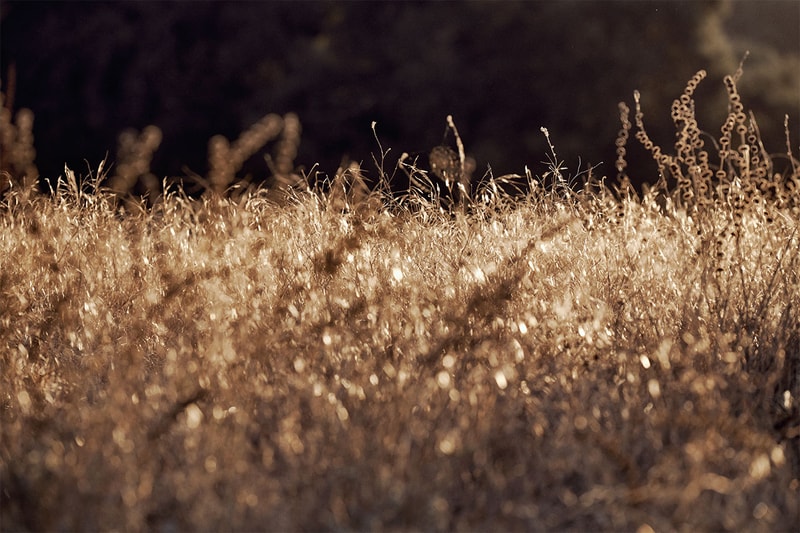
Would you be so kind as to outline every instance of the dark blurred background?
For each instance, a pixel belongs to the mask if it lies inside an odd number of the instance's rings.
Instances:
[[[525,164],[541,174],[548,149],[539,127],[547,126],[559,155],[574,174],[578,164],[600,164],[597,173],[614,177],[614,142],[619,127],[617,101],[632,102],[633,89],[640,89],[649,131],[656,142],[669,147],[675,141],[669,106],[698,68],[708,69],[709,77],[696,93],[702,128],[716,136],[727,110],[721,77],[735,70],[745,50],[751,51],[739,88],[747,108],[754,110],[770,151],[784,153],[783,116],[788,113],[795,148],[800,137],[800,2],[793,0],[586,1],[572,0],[528,2],[29,2],[1,0],[0,73],[6,93],[13,68],[14,107],[34,110],[38,170],[44,178],[63,174],[64,163],[83,175],[108,153],[113,160],[119,133],[126,128],[159,125],[165,137],[151,167],[158,176],[183,176],[189,171],[205,175],[208,139],[218,132],[232,139],[266,113],[296,112],[303,125],[302,143],[296,164],[333,174],[345,155],[375,172],[371,156],[379,151],[370,126],[374,120],[383,148],[391,148],[390,163],[404,151],[423,156],[444,140],[446,115],[452,114],[470,155],[477,160],[477,178],[491,165],[495,175],[524,171]],[[632,179],[654,181],[655,167],[642,151],[632,150]],[[257,177],[270,175],[261,153],[248,166]]]

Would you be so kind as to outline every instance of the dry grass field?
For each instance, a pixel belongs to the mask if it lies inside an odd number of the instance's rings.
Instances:
[[[359,168],[343,169],[329,187],[293,188],[279,198],[263,189],[225,195],[235,169],[215,173],[214,189],[197,201],[173,189],[148,206],[82,185],[70,172],[46,195],[17,180],[3,193],[0,227],[0,530],[261,530],[788,531],[800,524],[800,166],[787,147],[772,156],[761,146],[756,125],[743,111],[733,76],[726,79],[731,113],[720,131],[708,137],[697,128],[692,95],[699,73],[672,107],[677,133],[675,147],[659,149],[646,136],[641,110],[621,106],[619,181],[613,186],[584,173],[570,186],[555,157],[545,176],[504,177],[451,196],[445,186],[459,181],[439,168],[439,195],[431,174],[408,162],[402,169],[414,185],[406,195],[362,188]],[[639,195],[626,184],[625,147],[629,134],[645,144],[661,168],[662,180]],[[504,193],[516,179],[525,193]],[[465,171],[462,153],[449,172]]]

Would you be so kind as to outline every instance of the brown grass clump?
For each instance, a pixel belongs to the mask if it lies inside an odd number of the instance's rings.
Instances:
[[[795,528],[800,514],[800,314],[800,243],[795,161],[786,175],[757,172],[770,165],[762,151],[753,159],[750,123],[744,122],[744,151],[735,111],[730,147],[719,159],[692,122],[690,89],[674,108],[679,134],[676,155],[657,154],[665,181],[640,197],[627,187],[614,194],[598,182],[567,194],[558,164],[540,179],[526,173],[528,195],[511,198],[497,180],[477,185],[467,208],[447,210],[435,191],[424,190],[428,172],[401,158],[414,188],[402,196],[366,190],[360,165],[345,166],[328,186],[289,191],[280,207],[264,189],[229,198],[210,194],[197,201],[171,190],[150,208],[119,213],[107,196],[86,193],[69,172],[51,198],[10,190],[0,210],[0,521],[3,530],[117,529],[242,530],[733,530],[781,531]],[[230,186],[230,159],[216,186]],[[619,171],[627,173],[621,141]],[[763,191],[765,179],[781,192]]]

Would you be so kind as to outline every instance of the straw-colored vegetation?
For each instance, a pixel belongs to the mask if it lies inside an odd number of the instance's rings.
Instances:
[[[622,104],[617,185],[610,187],[587,172],[570,181],[552,151],[549,171],[463,185],[466,163],[462,145],[430,174],[405,157],[371,193],[357,165],[340,171],[329,186],[302,187],[288,164],[300,133],[296,117],[270,116],[237,142],[214,138],[209,193],[197,201],[174,189],[145,205],[122,198],[149,169],[135,160],[150,157],[160,138],[153,129],[126,137],[128,159],[104,182],[100,171],[85,180],[91,187],[110,182],[113,194],[81,185],[69,171],[49,195],[37,194],[25,178],[31,152],[2,164],[7,187],[0,212],[0,522],[2,530],[430,530],[791,530],[800,514],[800,167],[786,146],[778,157],[763,150],[754,120],[743,113],[734,75],[726,80],[731,112],[719,135],[702,134],[694,118],[693,88],[704,78],[700,72],[672,108],[678,134],[674,149],[657,148],[647,136],[637,94],[634,118]],[[228,191],[244,157],[277,137],[275,173],[281,188]],[[628,185],[625,150],[630,134],[650,148],[662,171],[659,182],[640,196]],[[408,194],[392,194],[386,184],[392,172],[406,172],[412,185]],[[21,140],[10,133],[3,150]],[[5,115],[4,133],[15,124]]]

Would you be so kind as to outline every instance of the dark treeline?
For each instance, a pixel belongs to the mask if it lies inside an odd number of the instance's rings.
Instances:
[[[633,89],[640,89],[651,136],[665,147],[675,141],[669,106],[695,71],[706,68],[710,75],[698,91],[698,118],[716,136],[727,109],[721,77],[734,71],[746,48],[751,51],[740,86],[747,108],[755,110],[763,136],[775,152],[784,150],[783,115],[790,113],[793,136],[800,130],[800,5],[795,2],[623,1],[373,3],[369,2],[22,2],[2,1],[2,90],[13,98],[13,107],[34,110],[38,171],[50,179],[63,173],[64,162],[81,174],[108,154],[113,160],[120,131],[157,124],[164,138],[151,167],[158,176],[206,175],[208,138],[218,133],[232,139],[267,113],[297,113],[304,127],[297,163],[332,174],[346,156],[369,168],[378,148],[369,125],[375,120],[382,147],[391,149],[390,162],[405,151],[426,158],[430,149],[446,140],[445,116],[453,115],[469,154],[477,160],[476,178],[490,165],[496,175],[523,171],[525,165],[537,168],[549,149],[539,127],[547,126],[558,153],[572,171],[602,162],[599,173],[614,177],[614,141],[619,127],[616,102],[631,101]],[[651,180],[656,170],[648,154],[633,152],[628,157],[643,164],[630,174],[634,180]],[[260,153],[246,167],[256,178],[270,174]]]

